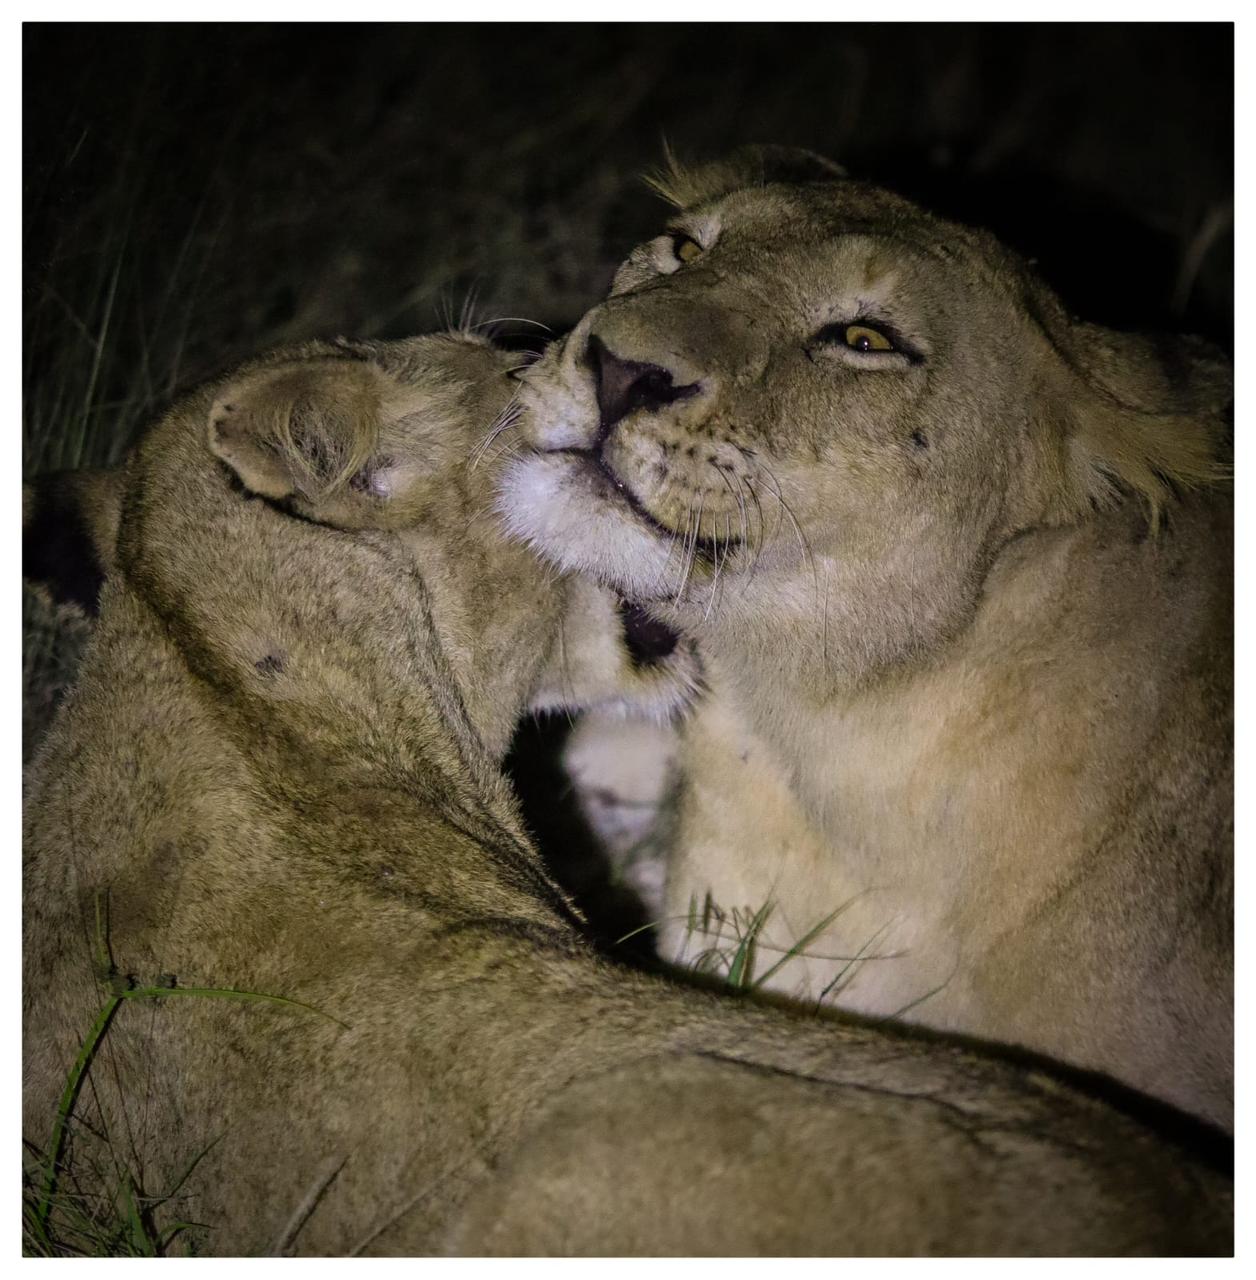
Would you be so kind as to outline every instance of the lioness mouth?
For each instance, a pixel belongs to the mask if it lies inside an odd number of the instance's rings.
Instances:
[[[742,538],[733,534],[717,538],[701,536],[671,528],[656,517],[648,510],[630,486],[605,459],[600,448],[593,450],[570,448],[557,451],[572,455],[581,460],[605,480],[631,510],[656,533],[670,541],[680,540],[696,557],[714,565],[727,558],[730,552],[742,544]]]

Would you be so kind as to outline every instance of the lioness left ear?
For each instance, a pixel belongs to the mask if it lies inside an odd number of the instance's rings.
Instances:
[[[779,145],[756,144],[740,147],[723,159],[691,167],[683,165],[669,148],[665,148],[665,169],[646,178],[647,183],[670,203],[680,208],[688,208],[740,189],[774,183],[807,183],[840,181],[848,175],[842,166],[806,149]]]
[[[1166,362],[1146,338],[1109,332],[1090,325],[1075,325],[1074,348],[1080,347],[1078,374],[1081,384],[1076,402],[1075,425],[1069,452],[1078,497],[1087,507],[1104,506],[1125,492],[1143,500],[1154,528],[1163,508],[1181,491],[1223,482],[1230,474],[1221,457],[1223,417],[1232,396],[1220,364],[1207,355],[1189,356],[1187,339],[1176,349],[1183,359]]]
[[[208,422],[209,448],[232,469],[248,491],[271,500],[294,498],[316,503],[352,482],[357,487],[370,487],[364,469],[378,441],[387,384],[383,374],[368,362],[332,358],[279,363],[250,370],[225,388],[213,403]]]

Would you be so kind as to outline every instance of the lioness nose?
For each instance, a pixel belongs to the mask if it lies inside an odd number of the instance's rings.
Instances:
[[[650,363],[622,359],[609,350],[599,337],[591,335],[586,348],[585,358],[595,376],[600,417],[600,438],[604,439],[616,423],[634,410],[643,409],[653,412],[666,405],[696,394],[700,388],[697,382],[676,387],[672,372],[663,367]]]

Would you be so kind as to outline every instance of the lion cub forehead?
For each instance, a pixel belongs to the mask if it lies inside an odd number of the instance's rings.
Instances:
[[[496,415],[505,409],[513,396],[514,384],[505,376],[517,363],[516,355],[472,334],[445,333],[388,341],[344,341],[338,344],[345,354],[358,358],[377,372],[385,386],[382,395],[386,421],[406,420],[417,414],[448,430],[459,428],[482,433]]]
[[[498,348],[486,339],[466,333],[440,333],[389,341],[345,341],[340,344],[342,349],[367,361],[400,383],[429,383],[439,387],[477,382],[503,374],[516,360],[510,352]]]

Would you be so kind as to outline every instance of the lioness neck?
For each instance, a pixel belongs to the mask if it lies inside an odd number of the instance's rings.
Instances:
[[[1193,695],[1210,639],[1206,624],[1217,566],[1210,515],[1203,507],[1181,511],[1176,526],[1151,539],[1133,514],[1120,513],[1079,526],[1041,530],[1009,542],[990,569],[969,620],[925,658],[907,654],[851,675],[851,666],[825,657],[857,647],[858,636],[826,634],[824,610],[776,621],[773,636],[735,617],[717,617],[701,629],[699,641],[754,732],[775,752],[803,807],[851,868],[879,878],[889,866],[900,879],[919,867],[934,899],[962,901],[1002,868],[1018,881],[1016,897],[1033,900],[1035,879],[1055,884],[1066,862],[1093,845],[1110,815],[1112,775],[1137,777],[1140,755],[1162,727],[1166,701]],[[1169,649],[1173,686],[1154,676],[1143,654]],[[1176,564],[1177,595],[1163,602],[1165,564]],[[1081,703],[1095,708],[1083,721],[1066,710]],[[923,866],[940,858],[947,864],[943,878]],[[990,741],[1005,744],[995,759],[984,748]],[[937,855],[903,855],[925,844]]]
[[[250,722],[259,740],[289,743],[309,761],[302,771],[316,777],[332,760],[345,769],[418,771],[429,763],[432,742],[451,735],[468,765],[486,776],[494,772],[556,634],[563,590],[524,551],[503,546],[488,529],[469,528],[458,540],[441,530],[342,532],[295,519],[262,500],[243,499],[224,482],[171,492],[181,479],[158,442],[159,462],[145,478],[144,503],[119,549],[130,590],[155,614],[193,672]],[[234,569],[206,574],[205,560]]]

